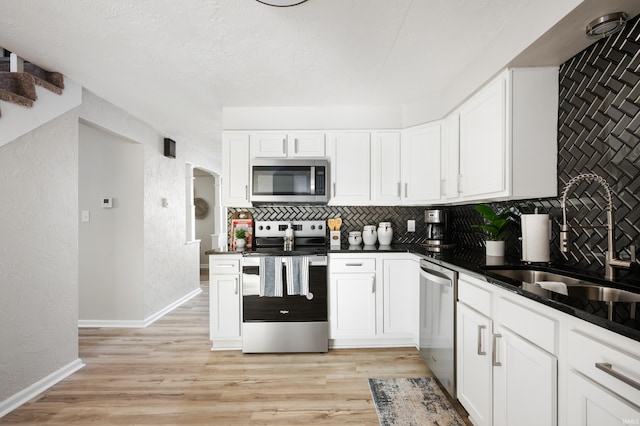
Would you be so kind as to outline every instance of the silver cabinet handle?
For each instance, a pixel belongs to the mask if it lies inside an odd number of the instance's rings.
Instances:
[[[441,183],[440,192],[441,195],[444,194],[446,195],[446,179],[441,179]]]
[[[501,362],[497,361],[497,339],[502,337],[502,335],[500,334],[494,334],[493,337],[492,359],[492,365],[495,366],[502,366]]]
[[[344,266],[353,267],[359,267],[363,266],[363,263],[348,263]]]
[[[298,138],[295,138],[294,141],[294,152],[296,155],[299,151],[299,149]]]
[[[614,370],[613,369],[612,364],[608,363],[595,363],[595,367],[616,378],[628,385],[640,391],[640,383]]]
[[[408,183],[405,183],[405,198],[408,198]]]
[[[483,350],[482,345],[482,336],[483,332],[486,328],[486,326],[484,325],[478,325],[478,334],[477,338],[478,342],[477,343],[477,354],[482,356],[486,356],[486,351]]]
[[[249,200],[249,186],[247,185],[245,185],[245,196],[246,200]]]
[[[371,279],[372,285],[372,293],[375,293],[375,275],[372,275]]]
[[[238,278],[236,278],[238,277],[234,278],[235,283],[234,294],[236,294],[237,295],[239,291],[238,284]]]
[[[463,176],[459,174],[457,177],[457,190],[458,194],[461,194],[462,192],[462,180]]]
[[[215,267],[217,268],[231,268],[235,266],[234,264],[220,264]]]
[[[397,185],[397,196],[400,197],[401,197],[402,193],[401,195],[401,182],[398,182]]]
[[[333,194],[331,195],[335,196],[336,194],[336,184],[337,183],[333,182]]]

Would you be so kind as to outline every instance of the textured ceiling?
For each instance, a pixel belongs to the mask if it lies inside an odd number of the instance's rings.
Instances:
[[[402,108],[426,106],[433,116],[447,111],[502,68],[517,59],[519,65],[559,64],[591,43],[584,36],[584,20],[592,20],[599,9],[640,8],[638,0],[311,0],[292,8],[273,8],[253,0],[3,0],[0,4],[0,45],[46,68],[62,72],[91,91],[145,121],[175,139],[185,139],[214,156],[218,156],[223,107],[322,106],[395,106]],[[548,30],[563,34],[560,43]],[[543,44],[533,42],[543,36],[548,38]]]

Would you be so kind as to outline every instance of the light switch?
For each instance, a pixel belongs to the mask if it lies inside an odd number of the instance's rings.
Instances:
[[[90,214],[89,210],[82,210],[81,213],[81,222],[87,223],[90,222]]]
[[[415,220],[407,220],[407,232],[415,232]]]

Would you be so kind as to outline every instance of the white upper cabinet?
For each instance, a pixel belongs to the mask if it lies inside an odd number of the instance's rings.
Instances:
[[[370,132],[355,132],[335,132],[330,135],[331,188],[331,198],[328,205],[370,205],[370,158],[371,153]]]
[[[417,126],[403,131],[401,147],[402,163],[402,184],[401,188],[403,204],[426,204],[439,202],[441,198],[441,127],[440,122]]]
[[[420,205],[429,204],[440,201],[440,177],[441,172],[440,157],[441,135],[439,122],[413,127],[402,132],[386,131],[374,132],[372,143],[372,205],[395,205],[399,204]]]
[[[441,157],[442,194],[443,200],[447,202],[454,201],[460,197],[459,186],[460,169],[459,165],[460,115],[457,111],[448,116],[443,125]]]
[[[322,132],[294,132],[267,131],[263,132],[255,132],[251,133],[251,158],[310,158],[323,157],[326,155],[325,148],[325,134]]]
[[[557,158],[558,70],[554,67],[509,69],[501,74],[462,105],[459,112],[460,174],[461,199],[465,201],[478,200],[534,198],[557,196],[556,170]]]
[[[222,193],[222,202],[224,206],[233,207],[250,207],[249,194],[249,179],[250,171],[249,164],[250,154],[249,133],[245,132],[224,132],[222,142]]]
[[[382,131],[373,133],[372,142],[372,162],[371,169],[372,173],[371,188],[372,204],[377,205],[395,205],[401,202],[401,133],[398,131]]]

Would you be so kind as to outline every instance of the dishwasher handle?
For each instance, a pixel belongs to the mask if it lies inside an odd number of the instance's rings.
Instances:
[[[421,267],[420,273],[422,277],[430,281],[443,286],[449,287],[453,287],[453,280],[445,275],[442,275],[435,271],[428,271]]]

